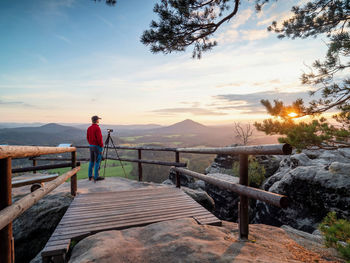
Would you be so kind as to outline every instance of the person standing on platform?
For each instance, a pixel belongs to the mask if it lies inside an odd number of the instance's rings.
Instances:
[[[99,181],[97,180],[102,180],[105,178],[99,176],[99,171],[100,163],[102,159],[103,143],[103,139],[101,130],[99,126],[99,119],[102,119],[97,116],[91,116],[92,124],[87,130],[87,140],[89,144],[90,154],[90,159],[88,171],[88,176],[89,180],[92,180],[93,172],[94,169],[94,182]]]

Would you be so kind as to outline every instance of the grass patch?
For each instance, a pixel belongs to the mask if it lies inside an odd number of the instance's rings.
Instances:
[[[124,173],[119,161],[113,160],[108,160],[105,172],[105,176],[108,177],[125,177]],[[78,180],[83,179],[87,179],[88,177],[88,169],[89,163],[83,163],[82,162],[80,171],[77,174]],[[123,164],[126,174],[127,175],[129,179],[135,179],[130,177],[132,167],[131,163],[127,162],[123,162]],[[60,175],[69,171],[72,168],[57,168],[59,169],[54,169],[50,170],[50,174],[54,174],[57,173]],[[106,161],[102,161],[101,166],[100,172],[100,176],[103,176],[103,169]]]
[[[142,138],[145,136],[130,136],[128,137],[120,137],[121,139],[125,141],[130,142],[134,141],[140,138]]]

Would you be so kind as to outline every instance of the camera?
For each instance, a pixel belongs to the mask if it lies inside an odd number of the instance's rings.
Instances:
[[[113,129],[107,129],[107,131],[108,133],[113,132]]]

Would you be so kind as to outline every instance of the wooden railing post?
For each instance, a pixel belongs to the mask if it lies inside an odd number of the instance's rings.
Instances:
[[[11,178],[12,180],[11,158],[0,159],[0,210],[1,210],[12,204],[12,193]],[[0,230],[0,263],[14,263],[14,251],[13,242],[12,223],[9,223],[7,226]]]
[[[176,171],[176,187],[179,188],[181,187],[181,182],[180,173]],[[180,162],[180,154],[179,152],[175,152],[175,162],[178,163]]]
[[[76,174],[71,177],[71,194],[72,196],[76,196],[77,190],[77,174]],[[71,164],[72,169],[76,167],[77,165],[77,155],[76,151],[72,152],[71,153],[71,158],[72,166]]]
[[[37,166],[37,160],[34,158],[32,159],[33,163],[33,167]],[[33,173],[36,174],[36,172],[34,169]]]
[[[141,181],[143,180],[142,175],[142,163],[140,162],[138,162],[138,180]],[[141,160],[142,158],[141,149],[138,149],[138,159]]]
[[[249,204],[249,200],[247,196],[243,195],[240,195],[240,201],[238,206],[239,212],[239,220],[238,218],[239,226],[239,236],[241,240],[246,240],[248,239],[249,229],[249,212],[248,208]],[[239,173],[239,184],[247,186],[248,184],[248,155],[244,154],[240,154],[239,157],[239,162],[240,166]]]

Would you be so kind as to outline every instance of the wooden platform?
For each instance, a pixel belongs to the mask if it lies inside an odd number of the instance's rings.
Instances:
[[[182,218],[192,217],[200,224],[221,225],[221,221],[214,216],[181,190],[177,188],[161,188],[147,189],[149,188],[126,191],[96,193],[82,194],[78,195],[73,201],[43,250],[41,254],[44,262],[51,260],[55,262],[65,262],[65,256],[68,251],[71,240],[78,240],[95,233],[108,230],[118,230],[132,227],[141,226],[157,222]]]

